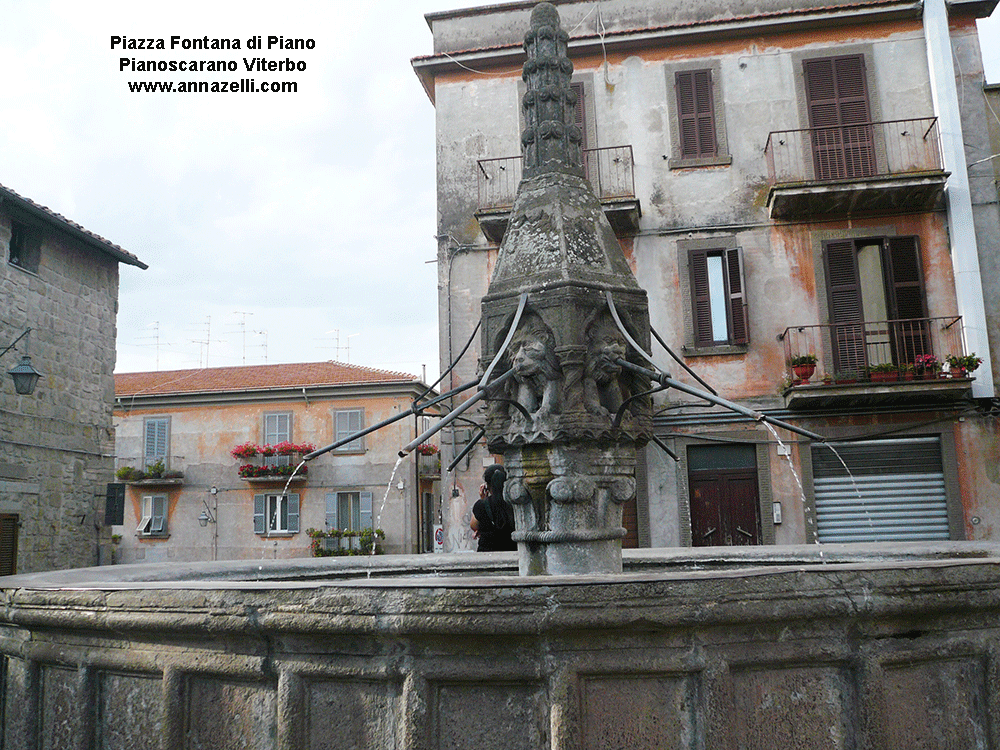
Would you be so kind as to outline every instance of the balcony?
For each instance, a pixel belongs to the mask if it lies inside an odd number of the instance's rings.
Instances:
[[[583,159],[585,172],[603,206],[605,213],[618,236],[637,233],[641,211],[634,187],[634,163],[631,145],[583,150]],[[477,160],[478,193],[478,209],[475,215],[485,236],[492,242],[499,243],[505,233],[514,199],[522,174],[522,156]]]
[[[964,356],[960,317],[867,321],[852,324],[799,326],[787,328],[779,338],[784,342],[787,384],[782,393],[788,408],[811,409],[835,406],[890,403],[897,402],[945,403],[965,397],[970,392],[972,377],[936,364],[925,364],[929,358],[943,363],[948,355]],[[790,363],[798,356],[812,354],[817,358],[814,373],[795,372]]]
[[[929,211],[941,202],[948,173],[943,170],[937,117],[927,117],[846,126],[777,131],[769,133],[765,149],[771,185],[767,201],[770,218],[779,220]]]

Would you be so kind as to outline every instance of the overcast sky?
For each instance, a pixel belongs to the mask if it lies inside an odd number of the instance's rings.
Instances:
[[[122,264],[118,332],[118,372],[333,359],[417,374],[437,372],[434,111],[409,64],[410,57],[431,53],[432,39],[422,14],[477,4],[468,0],[418,0],[218,2],[213,0],[148,2],[0,0],[0,68],[4,75],[4,121],[0,131],[0,183],[64,215],[130,251],[151,267],[145,271]],[[294,94],[191,94],[131,93],[128,81],[240,80],[297,82]],[[193,75],[120,71],[121,57],[170,61],[225,59],[239,64],[238,73]],[[1000,82],[1000,11],[980,25],[989,81]],[[169,48],[171,37],[240,39],[241,50],[217,53]],[[250,36],[314,39],[314,49],[247,51]],[[304,62],[307,69],[290,73],[245,73],[243,57]],[[165,39],[166,51],[111,48],[111,37]]]

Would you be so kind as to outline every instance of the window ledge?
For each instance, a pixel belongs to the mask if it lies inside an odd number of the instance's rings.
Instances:
[[[38,278],[42,278],[41,277],[37,269],[34,270],[8,260],[6,264],[10,267],[15,268],[22,272]]]
[[[693,158],[682,158],[672,157],[667,160],[668,170],[720,166],[729,166],[732,162],[732,156],[728,154],[711,157]]]
[[[291,538],[297,535],[299,532],[276,531],[263,534],[257,534],[262,538],[268,539],[275,538]]]
[[[682,349],[683,356],[688,357],[715,356],[728,355],[742,355],[748,353],[749,349],[749,345],[720,345],[720,346],[697,348],[686,346]]]
[[[169,539],[170,535],[169,533],[150,533],[146,534],[142,533],[137,533],[136,535],[139,540],[164,540]]]

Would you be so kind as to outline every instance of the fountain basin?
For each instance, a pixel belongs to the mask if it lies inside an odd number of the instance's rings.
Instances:
[[[4,747],[257,748],[397,747],[628,748],[884,748],[922,746],[995,747],[1000,643],[1000,546],[971,543],[625,551],[623,574],[518,578],[516,553],[117,566],[0,578],[0,645]]]

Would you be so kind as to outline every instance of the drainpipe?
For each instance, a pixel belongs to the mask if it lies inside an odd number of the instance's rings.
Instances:
[[[933,104],[938,122],[945,171],[950,172],[946,188],[946,194],[951,250],[958,310],[963,320],[963,336],[966,353],[975,353],[984,359],[972,384],[972,395],[977,398],[995,397],[981,274],[962,129],[962,123],[948,20],[946,0],[923,0],[923,22]]]

